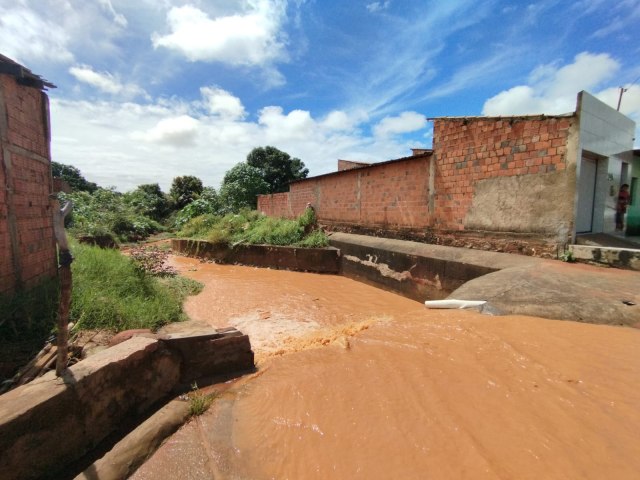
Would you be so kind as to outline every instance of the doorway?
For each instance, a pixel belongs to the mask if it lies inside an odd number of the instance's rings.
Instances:
[[[598,160],[593,158],[582,157],[581,161],[579,178],[578,183],[578,194],[576,220],[576,233],[588,233],[593,231],[593,223],[597,175],[598,171]]]

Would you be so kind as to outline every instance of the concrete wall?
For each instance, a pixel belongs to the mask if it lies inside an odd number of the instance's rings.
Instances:
[[[232,264],[236,263],[261,267],[321,273],[340,273],[340,256],[338,250],[329,248],[302,248],[283,246],[255,245],[241,245],[231,248],[225,245],[216,245],[206,241],[185,239],[172,239],[172,246],[173,251],[200,258],[211,259],[217,262]]]
[[[586,92],[581,92],[578,97],[579,139],[576,161],[578,165],[577,174],[577,183],[584,181],[581,177],[581,160],[583,156],[591,156],[598,159],[597,175],[594,202],[592,232],[609,232],[615,230],[614,213],[617,193],[622,182],[630,180],[629,174],[625,180],[621,178],[623,164],[629,164],[628,173],[631,173],[632,152],[635,132],[635,122]],[[579,199],[576,192],[576,213],[579,206],[583,204],[584,199]]]
[[[56,250],[53,229],[52,209],[49,198],[52,188],[49,147],[50,143],[48,104],[48,97],[39,89],[18,84],[12,75],[0,74],[0,187],[0,264],[0,293],[12,292],[17,289],[30,287],[47,278],[53,278],[56,274]]]
[[[428,299],[443,299],[466,282],[480,276],[506,268],[530,265],[543,261],[529,257],[509,255],[493,252],[484,252],[399,240],[341,233],[334,233],[330,238],[331,245],[340,249],[343,275],[402,295],[421,302]]]

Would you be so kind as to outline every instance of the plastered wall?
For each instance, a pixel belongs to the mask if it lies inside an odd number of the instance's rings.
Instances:
[[[468,230],[494,232],[528,233],[562,239],[570,233],[572,224],[575,163],[567,154],[570,135],[576,124],[575,116],[557,117],[536,117],[488,118],[443,118],[434,120],[434,229],[445,231],[459,231]]]

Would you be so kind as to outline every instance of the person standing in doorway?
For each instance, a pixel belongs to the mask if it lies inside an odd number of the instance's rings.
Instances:
[[[624,216],[626,212],[626,209],[630,202],[629,184],[623,184],[620,188],[618,195],[616,206],[616,213],[615,218],[616,226],[616,230],[621,231],[624,229]]]

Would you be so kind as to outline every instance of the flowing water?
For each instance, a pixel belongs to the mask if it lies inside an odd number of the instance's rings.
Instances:
[[[218,327],[232,325],[249,334],[257,357],[258,373],[245,378],[215,401],[209,412],[182,427],[133,478],[328,479],[481,479],[485,478],[514,479],[636,479],[640,470],[640,330],[515,316],[492,317],[466,311],[426,310],[422,304],[340,277],[201,263],[193,259],[175,258],[176,264],[185,274],[206,284],[203,293],[189,299],[184,307],[192,318]]]

